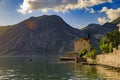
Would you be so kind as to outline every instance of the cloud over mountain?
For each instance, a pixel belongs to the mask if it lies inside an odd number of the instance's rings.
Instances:
[[[65,12],[69,10],[77,9],[90,8],[93,6],[108,2],[112,2],[112,0],[24,0],[22,4],[21,3],[19,10],[18,8],[18,12],[20,12],[24,14],[34,12],[32,11],[36,11],[39,10],[43,12],[48,12],[46,11],[52,10],[56,12]],[[93,10],[92,11],[93,13]]]
[[[114,9],[108,9],[107,7],[103,7],[100,12],[103,13],[105,13],[107,16],[107,18],[104,18],[104,22],[103,23],[108,20],[111,21],[112,21],[117,18],[120,17],[120,8]],[[98,18],[98,22],[102,23],[100,21],[100,18]]]
[[[98,18],[98,22],[102,24],[102,23],[106,23],[107,21],[108,20],[104,17],[102,18]]]

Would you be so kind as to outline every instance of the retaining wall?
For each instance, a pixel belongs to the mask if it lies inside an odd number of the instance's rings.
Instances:
[[[117,51],[114,53],[105,54],[101,55],[97,55],[97,58],[96,59],[98,64],[100,64],[113,67],[118,68],[120,68],[120,51]]]

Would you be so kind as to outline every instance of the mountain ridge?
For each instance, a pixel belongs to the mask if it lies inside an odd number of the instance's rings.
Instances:
[[[31,17],[17,24],[10,26],[11,27],[7,30],[6,30],[4,34],[0,36],[0,55],[21,55],[59,55],[67,53],[69,51],[73,51],[73,46],[74,40],[81,37],[85,38],[88,37],[89,34],[92,46],[96,48],[98,51],[99,53],[99,42],[102,37],[108,32],[118,29],[118,28],[115,24],[111,23],[106,23],[102,25],[96,24],[90,24],[86,27],[83,29],[79,29],[81,30],[72,27],[68,24],[60,17],[56,15],[52,15],[48,16],[49,15],[45,15],[43,16],[35,17]]]
[[[6,31],[8,32],[6,33],[0,37],[0,47],[1,55],[38,55],[36,54],[43,55],[57,55],[55,54],[59,55],[68,52],[66,51],[71,51],[73,46],[72,45],[74,40],[77,38],[82,36],[83,37],[86,35],[78,30],[72,27],[63,21],[63,19],[57,16],[42,16],[42,18],[40,17],[32,17],[17,24],[12,26],[13,27]]]

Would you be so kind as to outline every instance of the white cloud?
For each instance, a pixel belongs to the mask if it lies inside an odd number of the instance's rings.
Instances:
[[[108,20],[104,17],[102,18],[98,18],[98,22],[102,24],[107,22]]]
[[[109,9],[107,7],[103,7],[100,12],[105,12]]]
[[[100,12],[103,13],[104,13],[108,16],[107,17],[106,19],[110,19],[107,21],[112,21],[119,17],[120,17],[120,8],[114,9],[108,9],[107,7],[103,7]],[[100,18],[99,17],[99,19],[100,19]],[[98,22],[99,22],[99,21],[98,20]]]
[[[95,13],[94,9],[92,8],[84,8],[91,13]]]
[[[120,8],[116,8],[118,9],[113,10],[115,9],[110,9],[105,12],[106,13],[108,18],[111,20],[113,20],[119,17],[120,17]]]
[[[92,7],[90,10],[90,13],[95,13],[94,9]]]
[[[107,2],[112,2],[112,0],[24,0],[22,4],[21,4],[19,9],[17,10],[20,12],[24,14],[26,13],[30,13],[34,11],[39,10],[43,12],[48,12],[46,11],[52,10],[56,12],[61,12],[59,11],[64,12],[65,12],[69,10],[78,9],[89,8],[95,5],[97,5]],[[95,11],[92,9],[89,11],[92,13]]]

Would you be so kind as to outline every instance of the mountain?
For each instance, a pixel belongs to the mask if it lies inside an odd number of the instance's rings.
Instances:
[[[84,32],[80,32],[79,30],[72,27],[65,22],[64,21],[62,18],[56,15],[50,15],[52,16],[45,15],[44,16],[36,17],[30,17],[29,19],[25,20],[24,21],[12,26],[10,26],[10,28],[6,30],[4,34],[0,36],[0,55],[34,55],[58,55],[66,53],[67,51],[71,51],[73,48],[73,43],[76,38],[81,37],[86,37],[86,34]]]
[[[82,29],[78,30],[79,29],[74,28],[69,25],[60,17],[56,15],[50,15],[52,16],[44,15],[43,16],[35,17],[30,17],[30,18],[12,26],[0,27],[0,55],[3,56],[24,55],[59,55],[64,54],[69,51],[71,51],[73,50],[73,46],[74,40],[81,37],[86,38],[87,38],[89,34],[91,45],[94,47],[100,52],[99,45],[100,39],[107,33],[113,30],[114,30],[118,29],[117,24],[120,23],[120,18],[117,19],[110,23],[108,22],[102,25],[96,24],[90,24]]]

